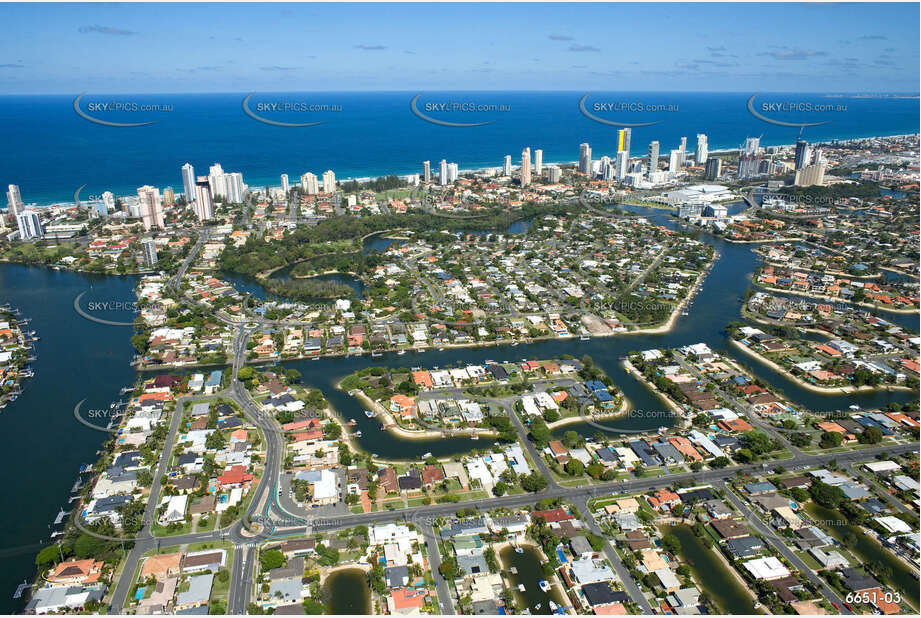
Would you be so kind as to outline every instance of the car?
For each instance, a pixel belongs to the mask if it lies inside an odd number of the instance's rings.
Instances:
[[[837,603],[836,602],[832,602],[832,604],[835,608],[837,610],[840,612],[841,610],[841,606]]]

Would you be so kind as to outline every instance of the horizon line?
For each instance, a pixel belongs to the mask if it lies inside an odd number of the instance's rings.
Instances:
[[[585,93],[609,93],[624,94],[647,93],[712,94],[727,94],[752,95],[752,90],[647,90],[571,89],[462,89],[458,90],[444,89],[422,89],[372,90],[353,89],[337,90],[245,90],[235,91],[226,90],[206,91],[162,91],[156,92],[148,91],[98,92],[91,93],[96,95],[123,95],[127,94],[152,96],[163,95],[245,95],[251,92],[270,94],[338,94],[342,93],[359,94],[389,94],[434,93],[516,93],[520,94]],[[856,91],[760,90],[758,94],[794,94],[836,96],[875,96],[880,97],[895,96],[917,98],[921,97],[921,92],[897,91]],[[0,93],[0,97],[29,96],[78,96],[80,92],[22,92]],[[92,91],[84,91],[89,95]]]

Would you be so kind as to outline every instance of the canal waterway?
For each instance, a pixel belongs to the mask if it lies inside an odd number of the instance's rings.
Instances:
[[[689,306],[687,316],[678,316],[671,332],[654,334],[628,334],[582,341],[577,338],[547,340],[516,346],[434,349],[423,352],[386,353],[381,357],[358,356],[312,361],[292,361],[284,364],[301,371],[305,383],[321,389],[337,410],[347,418],[355,420],[363,437],[355,439],[367,451],[388,458],[415,458],[427,452],[442,456],[491,447],[491,443],[460,438],[410,441],[398,439],[388,432],[380,431],[378,420],[366,418],[359,401],[336,389],[334,385],[348,374],[372,366],[441,368],[489,360],[512,361],[528,358],[557,358],[564,354],[580,357],[587,354],[616,381],[633,407],[626,416],[602,424],[616,434],[618,430],[653,430],[674,425],[674,417],[662,400],[634,378],[624,372],[621,362],[630,352],[654,348],[673,348],[701,342],[728,355],[800,406],[815,411],[847,410],[853,403],[865,408],[884,406],[893,401],[905,403],[917,398],[917,393],[902,391],[863,392],[844,395],[829,395],[808,390],[731,347],[725,324],[742,320],[740,311],[758,261],[749,244],[731,243],[702,232],[700,239],[713,245],[720,255]],[[635,214],[641,214],[654,223],[676,229],[677,222],[663,211],[633,206],[621,206]],[[889,314],[885,317],[917,332],[918,315]],[[557,431],[574,430],[586,436],[594,435],[599,429],[586,423],[573,423]]]
[[[35,345],[34,377],[22,382],[23,393],[0,412],[0,433],[6,441],[3,449],[4,485],[4,507],[0,512],[0,613],[14,613],[22,609],[22,603],[11,598],[18,584],[34,575],[34,557],[41,547],[51,543],[49,527],[62,507],[68,511],[73,505],[67,502],[81,465],[96,463],[97,451],[107,435],[78,423],[73,416],[74,405],[85,399],[82,410],[108,411],[110,403],[118,400],[121,387],[133,384],[136,374],[130,365],[134,352],[130,344],[132,312],[118,309],[118,303],[134,303],[134,277],[109,277],[52,270],[48,268],[1,263],[0,268],[0,304],[9,303],[22,311],[22,318],[31,320],[25,330],[35,330],[39,340]],[[106,325],[83,318],[73,308],[74,299],[83,292],[80,305],[89,315],[110,321],[127,322],[129,326]],[[94,422],[108,424],[105,415]]]
[[[74,298],[86,291],[80,306],[102,320],[131,323],[133,314],[111,308],[113,304],[130,305],[134,300],[135,277],[109,277],[12,264],[0,264],[0,300],[20,309],[41,338],[36,345],[35,377],[23,382],[23,394],[0,413],[0,429],[6,437],[7,504],[0,514],[0,611],[13,612],[21,607],[9,598],[18,583],[33,573],[35,552],[51,539],[49,526],[60,508],[65,507],[80,464],[93,463],[106,434],[81,425],[72,417],[75,404],[85,398],[84,410],[107,410],[119,397],[119,388],[134,383],[130,326],[114,326],[91,321],[74,312]],[[642,384],[624,373],[620,362],[630,351],[681,346],[701,342],[729,354],[800,406],[817,411],[844,410],[853,403],[867,408],[917,399],[918,394],[903,391],[828,395],[812,392],[729,348],[725,324],[740,319],[740,309],[757,261],[750,245],[729,243],[702,232],[699,238],[714,245],[720,256],[688,309],[689,316],[680,316],[669,333],[545,341],[512,347],[457,348],[399,355],[386,352],[381,358],[357,357],[285,362],[285,366],[301,370],[305,384],[319,388],[344,417],[355,419],[364,436],[356,440],[364,450],[392,459],[417,459],[428,451],[439,457],[493,447],[490,441],[465,438],[407,441],[378,430],[378,421],[366,417],[359,402],[333,386],[345,376],[368,366],[427,367],[533,358],[590,355],[615,381],[634,407],[629,415],[603,424],[616,434],[621,429],[653,429],[675,423],[665,404]],[[625,207],[659,224],[675,229],[676,221],[661,210]],[[917,332],[918,315],[882,313],[888,319]],[[234,277],[233,283],[257,295],[261,286]],[[589,436],[598,430],[586,423],[564,426]],[[391,241],[371,236],[378,251]]]
[[[694,579],[699,585],[699,589],[711,598],[721,613],[732,615],[749,615],[757,613],[750,596],[744,587],[738,582],[725,564],[694,534],[692,529],[686,525],[662,527],[665,534],[672,534],[680,541],[681,547],[680,552],[682,559],[690,565]]]
[[[553,613],[550,607],[550,600],[559,606],[564,602],[561,596],[558,585],[554,585],[549,592],[542,591],[539,584],[541,580],[549,580],[543,571],[541,556],[535,547],[528,545],[523,545],[521,553],[516,552],[514,547],[506,546],[500,552],[501,563],[506,575],[511,583],[514,596],[520,609],[528,608],[531,614],[549,615]],[[522,584],[526,587],[523,592],[517,588]]]
[[[896,591],[887,588],[886,584],[890,582],[917,610],[919,606],[919,582],[908,565],[884,547],[871,535],[858,526],[847,523],[847,519],[840,513],[812,502],[804,506],[809,515],[817,521],[827,522],[822,527],[841,543],[849,533],[853,536],[854,544],[846,547],[859,558],[864,565],[881,562],[892,571],[888,582],[883,581],[883,593]]]

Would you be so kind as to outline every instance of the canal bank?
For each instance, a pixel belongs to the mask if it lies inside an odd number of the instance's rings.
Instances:
[[[546,560],[539,549],[529,544],[519,545],[520,554],[513,545],[506,545],[499,550],[498,555],[504,577],[508,580],[519,610],[527,609],[532,614],[548,615],[554,613],[550,603],[557,605],[568,605],[560,588],[554,577],[549,577],[544,573],[543,564]],[[553,586],[546,593],[540,586],[540,581],[554,582]],[[519,589],[523,586],[524,590]]]
[[[751,592],[739,582],[738,577],[719,556],[713,553],[720,550],[709,548],[697,537],[689,526],[682,524],[661,527],[663,534],[670,534],[676,537],[681,545],[679,553],[681,557],[691,568],[693,578],[702,592],[708,596],[722,613],[733,615],[757,614]]]
[[[21,612],[26,599],[12,600],[16,586],[35,575],[35,556],[41,548],[51,544],[52,523],[61,509],[69,511],[71,491],[81,465],[96,463],[98,449],[110,434],[80,424],[73,416],[74,405],[84,399],[83,410],[109,410],[110,403],[120,400],[120,388],[134,384],[137,375],[130,365],[135,352],[130,343],[132,327],[103,324],[84,318],[74,310],[74,299],[84,292],[83,303],[134,303],[135,276],[104,276],[2,262],[0,266],[0,304],[9,302],[31,320],[28,330],[35,330],[42,336],[35,344],[34,376],[17,400],[9,403],[0,416],[0,432],[9,438],[4,450],[5,508],[0,511],[0,613]],[[133,313],[111,312],[90,314],[111,321],[133,321]]]
[[[891,571],[891,575],[879,583],[892,585],[902,594],[904,599],[917,611],[919,607],[919,581],[907,564],[882,546],[876,539],[874,534],[859,526],[849,523],[846,517],[835,510],[810,502],[803,507],[815,521],[824,522],[822,528],[828,531],[833,537],[861,560],[864,566],[879,562]],[[844,543],[846,536],[850,542]]]
[[[621,362],[630,352],[654,348],[673,348],[703,342],[715,350],[724,351],[758,377],[799,406],[819,412],[847,410],[852,403],[867,409],[886,406],[890,402],[905,403],[917,398],[917,392],[866,391],[849,394],[830,394],[813,392],[734,349],[724,326],[741,318],[741,309],[757,260],[749,245],[731,244],[711,235],[701,233],[701,239],[714,245],[720,256],[688,306],[688,315],[679,315],[669,332],[606,337],[582,341],[577,338],[545,340],[516,346],[430,350],[399,355],[390,351],[375,359],[367,356],[325,359],[321,361],[290,361],[283,364],[301,371],[305,383],[321,389],[337,410],[347,419],[354,419],[364,436],[358,439],[363,449],[389,459],[415,459],[427,451],[442,457],[461,453],[484,445],[475,441],[459,438],[405,441],[378,430],[379,423],[366,417],[359,402],[335,388],[335,384],[348,374],[373,366],[397,368],[458,366],[469,363],[481,364],[487,360],[514,361],[524,358],[558,358],[567,354],[578,358],[587,354],[613,379],[633,406],[630,413],[613,420],[567,424],[565,428],[589,437],[602,430],[616,435],[623,431],[654,431],[661,426],[672,426],[675,421],[671,408],[633,376],[624,373]],[[631,207],[631,211],[672,229],[677,229],[675,219],[661,213]]]

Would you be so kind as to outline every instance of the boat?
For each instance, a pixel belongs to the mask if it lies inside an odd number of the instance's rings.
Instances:
[[[349,426],[354,426],[358,423],[353,419],[351,420],[349,420],[347,424]]]
[[[359,431],[357,431],[353,434],[357,437],[362,437],[362,433],[359,429]]]
[[[427,452],[422,455],[422,458],[425,459],[433,456],[431,452]]]
[[[549,592],[550,590],[550,584],[545,580],[540,580],[539,582],[539,586],[541,590],[545,592]]]
[[[581,335],[580,337],[580,341],[590,341],[590,336],[586,335]]]
[[[471,437],[471,440],[479,440],[479,436],[477,434],[473,434]]]
[[[522,548],[520,547],[515,547],[516,554],[517,553],[522,554],[524,553]]]
[[[404,350],[399,350],[396,354],[401,356],[405,354],[407,352]]]
[[[519,584],[518,586],[518,590],[521,592],[525,592],[526,590],[524,584]]]
[[[372,411],[368,410],[365,410],[364,412],[365,416],[369,418],[373,418],[375,415]]]

